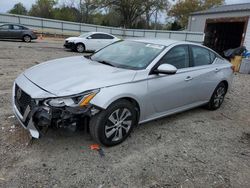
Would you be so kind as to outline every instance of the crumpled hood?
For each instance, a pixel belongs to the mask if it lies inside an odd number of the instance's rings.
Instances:
[[[79,37],[70,37],[65,39],[67,41],[72,41],[79,40]],[[83,39],[83,38],[82,37],[82,39]]]
[[[39,64],[25,71],[24,74],[29,80],[41,88],[55,95],[60,96],[64,96],[77,94],[86,91],[99,88],[130,82],[132,81],[137,71],[132,70],[122,69],[103,64],[87,59],[82,56],[74,56],[72,57],[58,59]]]

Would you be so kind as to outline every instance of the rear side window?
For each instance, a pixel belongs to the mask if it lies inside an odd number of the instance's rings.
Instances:
[[[191,46],[192,55],[193,59],[193,66],[199,66],[208,65],[212,63],[210,56],[210,51],[204,48],[196,46]]]
[[[103,34],[103,39],[113,39],[115,37],[105,34]]]
[[[22,30],[23,28],[21,26],[13,25],[13,29],[16,30]]]
[[[91,35],[92,39],[112,39],[115,37],[105,34],[95,34]]]
[[[172,49],[160,60],[160,64],[170,64],[174,66],[178,69],[185,68],[189,67],[189,57],[188,46],[184,45],[180,46],[177,46]]]

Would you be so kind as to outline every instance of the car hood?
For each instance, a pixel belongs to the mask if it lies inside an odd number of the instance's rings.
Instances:
[[[33,83],[46,91],[51,93],[57,96],[65,96],[77,94],[86,91],[94,89],[116,85],[131,82],[135,76],[136,71],[132,70],[122,69],[99,63],[88,59],[81,56],[75,56],[73,57],[63,58],[50,61],[32,67],[24,72],[24,75]]]
[[[74,37],[70,37],[65,39],[67,41],[73,41],[81,39],[82,39],[84,38]]]

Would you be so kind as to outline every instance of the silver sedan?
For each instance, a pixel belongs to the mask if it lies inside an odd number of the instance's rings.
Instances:
[[[192,43],[168,40],[146,40],[119,41],[100,50],[89,56],[77,56],[53,60],[35,66],[25,71],[15,80],[13,88],[13,107],[15,115],[24,128],[28,129],[33,137],[39,138],[43,131],[51,127],[57,128],[64,127],[75,129],[82,126],[88,126],[94,140],[106,146],[112,146],[120,143],[128,137],[135,125],[153,120],[186,110],[200,106],[205,106],[212,111],[219,108],[223,102],[225,96],[231,85],[233,72],[231,64],[216,53],[210,49],[201,45]]]

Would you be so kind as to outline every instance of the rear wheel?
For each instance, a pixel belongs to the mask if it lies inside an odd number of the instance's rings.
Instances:
[[[100,143],[107,146],[111,146],[116,145],[124,141],[130,134],[133,128],[136,123],[137,117],[136,119],[137,114],[134,106],[129,101],[125,100],[121,100],[112,104],[105,110],[101,112],[95,116],[90,120],[90,133],[93,139],[99,143]]]
[[[23,41],[26,42],[31,42],[31,36],[28,35],[24,35],[23,37]]]
[[[84,44],[80,43],[79,43],[77,44],[76,45],[76,51],[80,53],[83,53],[85,51],[85,47]]]
[[[221,104],[223,103],[224,99],[225,96],[227,91],[227,87],[226,87],[225,83],[221,82],[216,88],[207,106],[208,109],[211,110],[215,110],[219,108],[220,108]]]

